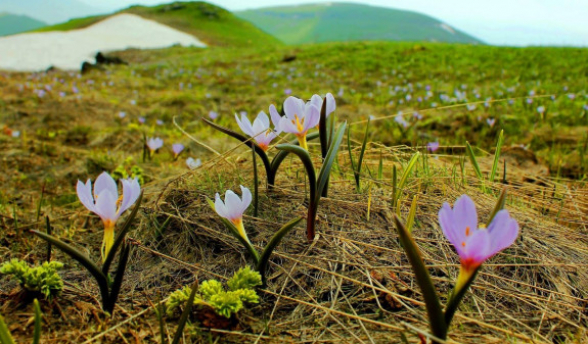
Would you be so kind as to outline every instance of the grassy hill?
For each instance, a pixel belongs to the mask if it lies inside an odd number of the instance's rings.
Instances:
[[[0,13],[0,36],[5,36],[32,30],[46,26],[47,24],[41,21],[22,15],[16,15],[8,13]]]
[[[458,43],[482,43],[481,41],[467,34],[453,28],[434,18],[414,12],[357,4],[337,3],[265,8],[236,12],[237,16],[250,21],[265,31],[275,36],[287,44],[315,43],[319,42],[380,40],[389,41],[432,41]]]
[[[175,2],[173,3],[151,7],[141,6],[133,6],[129,8],[115,13],[129,13],[139,15],[145,18],[150,19],[196,36],[202,41],[211,46],[230,46],[235,47],[248,46],[252,44],[267,45],[280,45],[279,40],[261,30],[252,24],[237,17],[225,9],[203,2]],[[86,27],[106,18],[111,15],[102,15],[89,17],[73,19],[67,22],[42,28],[35,31],[64,31]]]

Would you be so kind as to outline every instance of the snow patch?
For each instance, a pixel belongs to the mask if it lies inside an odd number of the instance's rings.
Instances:
[[[19,71],[37,71],[44,70],[52,66],[66,70],[78,70],[85,61],[94,63],[94,57],[98,51],[104,52],[122,50],[130,48],[147,49],[163,48],[175,45],[206,47],[204,43],[193,36],[154,21],[145,19],[137,15],[129,14],[120,14],[108,18],[84,29],[68,31],[59,31],[19,34],[0,38],[0,69]]]

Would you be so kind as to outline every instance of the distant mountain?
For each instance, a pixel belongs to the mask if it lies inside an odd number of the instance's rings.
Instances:
[[[235,12],[236,15],[253,23],[260,28],[288,44],[316,43],[320,42],[378,40],[391,41],[431,41],[461,43],[482,43],[481,41],[434,18],[416,12],[351,3],[325,3],[319,4],[265,8]]]
[[[5,36],[23,32],[32,30],[40,28],[46,26],[47,24],[41,21],[22,15],[16,15],[8,13],[0,13],[0,36]]]
[[[254,45],[267,46],[274,46],[282,44],[278,39],[260,29],[251,23],[236,16],[232,13],[220,7],[201,1],[177,2],[150,7],[144,6],[133,6],[112,14],[127,13],[138,15],[146,19],[150,19],[194,36],[209,46],[222,46],[241,47]],[[65,31],[87,27],[107,18],[112,15],[100,15],[89,17],[73,19],[63,23],[42,28],[34,31],[42,32],[53,31]]]
[[[105,12],[99,8],[96,8],[76,0],[0,0],[0,12],[6,12],[19,15],[23,15],[52,24],[62,22],[72,18],[99,14]]]

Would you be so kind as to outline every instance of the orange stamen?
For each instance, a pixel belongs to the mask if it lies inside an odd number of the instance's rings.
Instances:
[[[466,237],[470,235],[471,234],[470,231],[470,227],[466,227]]]

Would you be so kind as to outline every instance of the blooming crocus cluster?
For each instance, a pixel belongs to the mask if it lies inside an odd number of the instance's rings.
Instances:
[[[447,203],[443,205],[439,213],[439,221],[444,234],[454,247],[460,257],[461,267],[456,287],[458,289],[463,286],[470,277],[475,273],[482,263],[504,249],[513,244],[519,233],[519,227],[517,221],[511,218],[507,210],[498,211],[488,227],[478,224],[478,218],[475,204],[467,195],[463,195],[456,202],[453,208]]]
[[[218,193],[216,193],[215,200],[215,211],[222,217],[230,221],[237,229],[240,236],[249,242],[249,240],[242,221],[243,214],[250,204],[252,200],[252,194],[248,188],[240,186],[242,193],[242,199],[231,190],[227,190],[225,194],[225,202],[222,201]]]
[[[137,178],[133,179],[122,179],[122,195],[119,196],[117,184],[111,176],[104,171],[96,180],[92,191],[92,182],[88,179],[85,184],[78,180],[77,187],[77,194],[81,202],[86,208],[99,216],[103,222],[104,226],[104,238],[102,246],[102,254],[103,260],[106,258],[114,242],[114,229],[116,222],[124,211],[130,208],[136,201],[141,193],[141,189]]]
[[[163,141],[161,138],[157,137],[155,138],[149,138],[146,142],[146,144],[150,152],[150,154],[152,154],[163,146]]]
[[[266,112],[260,111],[252,125],[246,114],[241,113],[241,120],[237,114],[235,114],[235,117],[239,126],[244,133],[255,139],[256,143],[265,151],[267,151],[272,140],[278,136],[280,131],[276,132],[270,127],[270,121],[268,117],[265,113]]]
[[[270,106],[270,113],[272,120],[278,131],[282,131],[296,135],[301,147],[308,150],[306,139],[307,132],[318,125],[320,120],[320,109],[310,102],[306,103],[301,99],[293,97],[288,97],[284,103],[284,110],[285,116],[281,118],[274,105]]]

